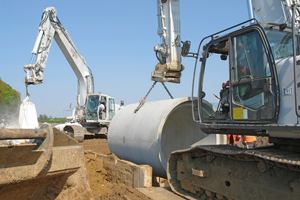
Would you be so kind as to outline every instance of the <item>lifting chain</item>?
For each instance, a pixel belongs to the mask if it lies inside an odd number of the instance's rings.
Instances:
[[[135,114],[143,105],[144,104],[147,97],[151,91],[154,87],[157,82],[155,81],[151,87],[148,92],[142,100],[141,98],[139,105],[138,106],[134,111]]]
[[[26,84],[26,98],[28,96],[29,98],[30,94],[28,92],[28,84],[26,82],[25,86]]]
[[[175,99],[173,97],[165,85],[163,81],[162,84],[166,90],[169,95],[171,99]]]
[[[138,106],[134,111],[135,114],[144,104],[147,97],[151,91],[154,87],[157,82],[158,81],[154,81],[153,85],[151,87],[143,99],[141,99],[139,104]],[[166,90],[169,95],[172,100],[173,98],[173,97],[163,82],[162,83],[162,84]]]

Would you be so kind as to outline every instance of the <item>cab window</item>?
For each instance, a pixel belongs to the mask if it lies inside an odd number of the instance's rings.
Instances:
[[[114,99],[109,99],[109,115],[114,116],[115,114],[115,106]]]
[[[232,37],[232,47],[233,55],[232,53],[233,65],[233,73],[232,77],[233,85],[233,101],[242,105],[253,109],[257,109],[262,106],[268,104],[268,99],[262,87],[253,88],[253,81],[263,78],[271,76],[270,68],[267,56],[265,50],[258,32],[257,31],[253,31],[239,36]]]

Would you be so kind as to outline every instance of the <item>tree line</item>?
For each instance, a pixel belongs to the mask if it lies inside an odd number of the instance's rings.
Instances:
[[[0,116],[1,120],[4,119],[8,123],[16,120],[17,118],[18,120],[19,113],[20,103],[21,105],[20,93],[13,89],[10,85],[6,83],[0,78]]]
[[[52,118],[51,114],[49,117],[45,114],[40,114],[39,117],[40,120],[47,120],[52,119]]]

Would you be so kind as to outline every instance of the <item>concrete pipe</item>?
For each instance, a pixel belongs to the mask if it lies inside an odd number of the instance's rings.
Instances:
[[[166,170],[168,158],[172,151],[189,148],[192,146],[203,144],[224,144],[227,138],[222,135],[208,135],[202,132],[198,124],[193,121],[192,117],[191,98],[186,97],[184,98],[156,101],[154,102],[148,102],[143,105],[138,112],[134,113],[134,110],[137,108],[138,104],[131,104],[121,109],[114,117],[110,125],[108,133],[108,144],[111,152],[120,158],[139,164],[147,164],[152,166],[154,175],[162,177],[166,177]]]

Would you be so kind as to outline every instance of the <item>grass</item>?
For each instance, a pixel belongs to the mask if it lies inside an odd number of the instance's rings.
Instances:
[[[45,120],[40,120],[38,117],[38,122],[41,123],[65,123],[66,121],[66,119],[64,118],[53,118]]]

